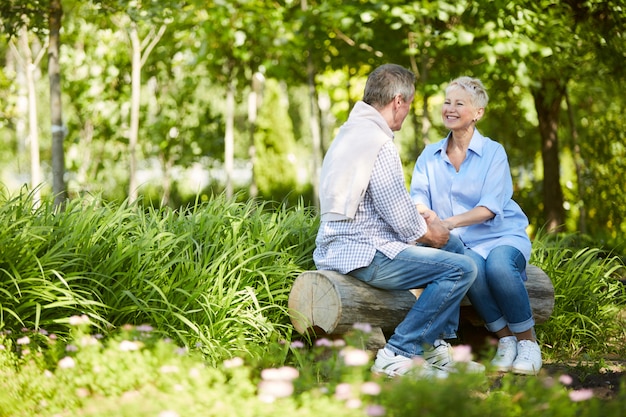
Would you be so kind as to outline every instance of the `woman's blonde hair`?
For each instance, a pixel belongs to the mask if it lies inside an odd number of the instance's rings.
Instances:
[[[452,88],[461,88],[470,94],[472,103],[476,108],[486,108],[489,98],[484,86],[480,80],[467,76],[462,76],[451,81],[445,89],[446,95]]]

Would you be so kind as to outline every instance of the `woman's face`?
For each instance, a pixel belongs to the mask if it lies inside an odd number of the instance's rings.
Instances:
[[[471,100],[471,95],[461,87],[453,87],[447,92],[442,109],[442,117],[445,127],[450,130],[457,130],[467,128],[482,115],[482,109],[475,108]]]

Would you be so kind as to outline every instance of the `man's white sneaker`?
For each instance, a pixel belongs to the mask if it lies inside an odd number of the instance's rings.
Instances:
[[[513,363],[517,356],[517,338],[514,336],[507,336],[499,339],[497,350],[495,356],[491,362],[491,364],[496,371],[507,372],[511,370]]]
[[[468,361],[458,362],[453,360],[453,349],[451,345],[443,340],[438,339],[432,349],[424,350],[424,358],[432,367],[443,370],[447,372],[456,372],[463,371],[473,373],[483,373],[485,369],[484,365],[473,361]]]
[[[395,355],[389,352],[384,349],[380,349],[377,354],[375,361],[371,369],[372,372],[379,374],[384,374],[390,377],[408,375],[412,375],[417,377],[432,378],[445,378],[448,376],[447,372],[433,367],[420,357],[410,358],[400,355]]]
[[[537,342],[529,340],[520,340],[517,344],[517,356],[512,365],[512,371],[517,374],[536,375],[542,367],[542,357],[540,348]]]

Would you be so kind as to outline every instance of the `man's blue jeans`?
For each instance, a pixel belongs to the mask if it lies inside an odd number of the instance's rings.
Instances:
[[[477,272],[476,266],[471,258],[462,254],[464,250],[461,242],[452,235],[447,245],[440,249],[423,246],[413,246],[402,251],[393,260],[378,252],[369,266],[352,271],[350,275],[374,287],[391,290],[408,290],[418,288],[425,288],[404,319],[396,328],[393,335],[388,339],[386,347],[395,353],[409,357],[423,354],[424,346],[432,345],[436,339],[455,338],[459,323],[460,303],[469,288],[475,280]]]
[[[477,312],[485,322],[485,327],[492,332],[498,331],[507,326],[514,333],[519,333],[531,329],[535,323],[532,313],[528,293],[524,284],[526,261],[522,253],[512,246],[504,245],[493,249],[486,259],[470,249],[466,249],[466,254],[474,260],[478,269],[478,274],[474,283],[470,288],[467,295],[473,306]]]

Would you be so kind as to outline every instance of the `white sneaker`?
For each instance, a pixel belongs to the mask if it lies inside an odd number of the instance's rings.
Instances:
[[[433,367],[448,372],[456,372],[463,371],[473,373],[483,373],[485,370],[485,366],[475,361],[459,362],[453,360],[452,351],[452,346],[443,340],[438,339],[432,349],[429,349],[424,352],[424,359]]]
[[[507,372],[511,370],[513,363],[517,356],[517,338],[514,336],[507,336],[499,339],[497,350],[495,356],[491,362],[491,364],[495,370],[502,372]]]
[[[400,355],[390,353],[384,349],[379,349],[375,361],[370,370],[377,374],[385,374],[389,377],[394,377],[398,376],[411,375],[418,377],[433,378],[445,378],[448,376],[447,372],[433,367],[420,357],[410,358]]]
[[[517,356],[512,365],[512,371],[517,374],[536,375],[542,367],[542,357],[540,348],[537,342],[529,340],[520,340],[517,344]]]

